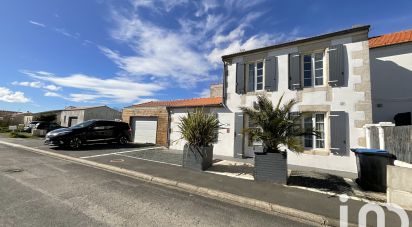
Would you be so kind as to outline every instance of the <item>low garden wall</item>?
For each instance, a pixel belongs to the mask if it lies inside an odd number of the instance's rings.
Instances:
[[[403,208],[408,210],[412,210],[412,181],[408,179],[412,176],[412,168],[407,167],[393,166],[387,165],[387,203],[395,203]]]

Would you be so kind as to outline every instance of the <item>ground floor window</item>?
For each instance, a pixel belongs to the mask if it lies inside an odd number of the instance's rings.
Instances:
[[[308,149],[325,148],[325,114],[323,113],[315,113],[311,114],[304,114],[303,117],[303,128],[306,130],[315,129],[318,133],[318,135],[305,135],[303,139],[303,143],[305,148]]]

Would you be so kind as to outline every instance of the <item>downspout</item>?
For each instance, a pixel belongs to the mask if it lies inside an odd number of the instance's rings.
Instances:
[[[170,108],[166,106],[166,109],[168,117],[168,121],[167,136],[167,148],[170,148],[170,139],[171,123],[171,119]]]

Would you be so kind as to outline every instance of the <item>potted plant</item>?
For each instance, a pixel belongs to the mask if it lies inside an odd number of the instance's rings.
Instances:
[[[244,114],[248,116],[250,120],[258,127],[250,128],[244,128],[243,133],[248,135],[250,141],[261,141],[263,146],[263,152],[255,153],[255,157],[254,176],[255,180],[266,181],[283,184],[287,184],[287,155],[286,148],[295,152],[302,152],[303,150],[301,135],[316,133],[312,130],[304,131],[300,123],[298,115],[290,114],[292,108],[296,103],[295,99],[290,100],[281,106],[283,95],[275,106],[266,96],[261,95],[257,97],[257,105],[250,107],[240,107]]]
[[[189,168],[197,170],[205,170],[211,166],[213,161],[213,143],[216,141],[219,127],[219,121],[215,115],[209,114],[204,113],[202,109],[197,109],[192,113],[188,113],[187,115],[180,118],[180,122],[178,126],[182,137],[186,142],[183,152],[183,167]]]

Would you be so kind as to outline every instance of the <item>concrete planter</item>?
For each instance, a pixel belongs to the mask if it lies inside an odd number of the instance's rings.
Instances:
[[[202,147],[198,148],[187,144],[184,146],[183,155],[183,164],[182,162],[183,167],[192,169],[197,170],[205,170],[212,166],[213,160],[213,146],[206,147]]]
[[[287,184],[287,179],[288,175],[287,168],[287,152],[282,152],[280,153],[255,153],[255,157],[254,159],[255,163],[254,168],[254,179],[258,181],[265,181],[280,184]]]

